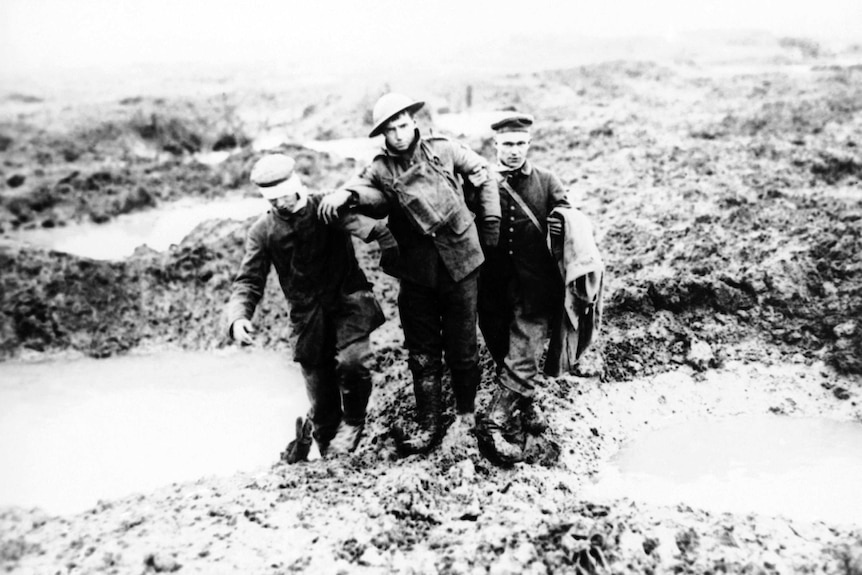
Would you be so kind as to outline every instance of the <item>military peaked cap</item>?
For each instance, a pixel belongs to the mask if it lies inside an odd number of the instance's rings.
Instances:
[[[513,113],[490,125],[492,129],[499,132],[520,131],[528,131],[535,120],[531,114],[518,113]]]

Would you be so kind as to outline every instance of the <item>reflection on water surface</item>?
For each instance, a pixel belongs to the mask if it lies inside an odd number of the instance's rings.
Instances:
[[[15,238],[46,248],[95,259],[116,260],[128,257],[139,246],[146,245],[157,251],[165,251],[170,245],[178,243],[199,224],[209,219],[225,219],[242,220],[265,212],[269,205],[262,197],[223,199],[204,202],[197,200],[182,200],[153,209],[121,215],[106,223],[78,223],[56,228],[26,230],[12,233]]]
[[[687,422],[648,432],[622,448],[595,485],[589,486],[584,497],[627,497],[634,500],[673,505],[680,503],[720,512],[754,513],[808,520],[822,520],[834,523],[862,524],[862,499],[859,495],[859,487],[862,483],[862,425],[852,422],[841,422],[823,419],[760,415]]]
[[[305,414],[308,405],[299,368],[281,353],[231,348],[220,352],[173,352],[150,355],[132,355],[100,360],[82,359],[30,363],[0,362],[0,505],[38,506],[52,513],[79,512],[91,507],[100,499],[110,499],[208,475],[226,475],[273,464],[293,433],[295,416]]]

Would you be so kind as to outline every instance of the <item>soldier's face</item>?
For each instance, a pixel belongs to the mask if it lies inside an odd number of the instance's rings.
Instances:
[[[274,210],[280,215],[286,216],[291,214],[297,203],[299,198],[299,193],[293,192],[276,198],[270,199],[269,202]]]
[[[509,168],[514,169],[520,168],[524,164],[531,141],[529,132],[515,131],[512,132],[503,132],[495,135],[495,146],[497,153],[497,158],[500,163]]]
[[[383,133],[387,144],[389,147],[399,152],[407,150],[414,138],[416,126],[414,119],[407,113],[404,113],[399,116],[389,121],[384,129]]]

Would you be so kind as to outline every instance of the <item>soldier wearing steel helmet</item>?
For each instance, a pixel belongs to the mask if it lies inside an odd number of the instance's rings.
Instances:
[[[384,145],[373,161],[339,190],[326,197],[320,207],[322,218],[333,218],[340,207],[347,205],[377,217],[389,216],[389,226],[398,244],[399,253],[400,292],[398,302],[416,403],[416,422],[395,426],[393,433],[399,450],[404,454],[428,452],[441,437],[443,356],[450,370],[456,413],[453,433],[465,436],[475,425],[474,404],[481,373],[478,363],[477,330],[477,285],[479,268],[484,260],[482,245],[496,245],[499,234],[500,203],[496,180],[490,177],[485,160],[466,147],[443,137],[422,137],[413,116],[425,104],[398,93],[388,93],[379,99],[373,109],[373,126],[369,137],[384,135]],[[459,177],[468,181],[477,189],[476,220],[466,205]]]
[[[233,285],[227,311],[230,336],[241,344],[252,344],[253,325],[251,321],[256,307],[263,295],[270,266],[275,268],[281,288],[289,305],[290,337],[295,361],[300,364],[311,404],[307,420],[297,422],[297,436],[281,456],[289,464],[307,459],[313,436],[323,456],[346,454],[355,449],[362,435],[372,382],[368,364],[371,358],[369,334],[384,321],[382,312],[356,259],[349,231],[367,241],[376,240],[384,244],[390,231],[381,222],[356,214],[346,215],[331,226],[319,219],[317,209],[324,194],[309,192],[302,182],[291,157],[283,154],[268,154],[257,160],[249,178],[272,207],[255,222],[248,231],[243,259]]]

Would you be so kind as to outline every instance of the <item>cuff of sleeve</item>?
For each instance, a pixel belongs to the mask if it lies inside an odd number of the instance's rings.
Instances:
[[[350,196],[345,204],[346,208],[353,208],[359,206],[359,197],[357,192],[351,190],[347,190]]]

